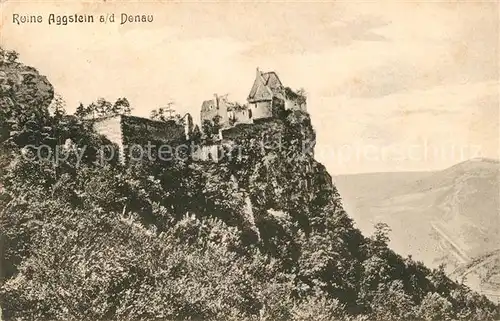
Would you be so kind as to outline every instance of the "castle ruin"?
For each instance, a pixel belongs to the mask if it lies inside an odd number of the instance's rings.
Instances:
[[[275,71],[262,72],[257,68],[254,82],[247,98],[247,103],[243,105],[228,100],[227,95],[221,96],[215,94],[212,99],[203,101],[201,108],[201,123],[207,122],[214,123],[218,117],[219,137],[210,144],[206,143],[195,150],[191,151],[191,158],[203,161],[219,161],[219,153],[222,146],[220,142],[223,138],[223,133],[227,133],[227,137],[238,135],[239,125],[256,127],[259,120],[266,120],[279,119],[288,110],[299,110],[306,111],[306,96],[302,93],[296,92],[284,86]],[[129,146],[138,145],[143,145],[149,142],[161,144],[161,142],[170,144],[175,147],[189,140],[193,129],[192,115],[187,114],[179,120],[158,121],[139,117],[124,115],[117,115],[96,119],[92,121],[95,131],[104,136],[112,143],[117,145],[121,161],[126,162],[130,154]]]
[[[214,117],[219,117],[219,123],[222,128],[229,128],[235,125],[243,123],[251,123],[255,120],[267,118],[279,117],[284,110],[301,110],[306,111],[306,98],[303,94],[295,92],[288,87],[284,87],[278,76],[274,71],[266,72],[261,72],[258,67],[256,70],[256,76],[247,99],[247,104],[243,105],[236,103],[229,102],[226,96],[219,96],[215,94],[213,99],[207,100],[202,103],[201,112],[201,122],[208,121],[213,121]]]

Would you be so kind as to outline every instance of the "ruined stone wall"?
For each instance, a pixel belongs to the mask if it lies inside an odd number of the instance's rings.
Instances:
[[[141,144],[139,145],[147,144],[148,141],[156,141],[167,142],[180,141],[185,139],[185,125],[177,123],[173,120],[164,122],[162,121],[156,121],[144,118],[132,116],[122,116],[122,127],[124,138],[124,143],[129,144]]]
[[[259,101],[261,102],[249,103],[248,110],[249,108],[249,113],[251,113],[251,119],[256,119],[272,117],[273,116],[272,107],[272,101]]]
[[[218,115],[218,111],[216,107],[212,107],[212,108],[207,110],[203,110],[202,109],[200,117],[202,125],[203,123],[203,121],[206,120],[212,121],[213,118]]]
[[[224,126],[228,124],[229,118],[227,108],[228,110],[228,106],[225,100],[221,99],[219,101],[219,106],[217,109],[217,104],[215,100],[214,100],[212,105],[210,109],[202,110],[200,115],[201,123],[202,125],[204,120],[207,120],[212,121],[215,116],[219,116],[220,118],[220,124]]]
[[[220,100],[219,105],[218,114],[221,118],[219,123],[223,125],[228,124],[229,120],[228,115],[228,110],[227,112],[228,106],[225,100]]]
[[[248,109],[236,109],[238,110],[233,110],[228,112],[228,117],[230,120],[233,116],[235,120],[235,122],[234,124],[248,123],[252,123],[253,122],[253,118],[250,118],[249,111]]]
[[[102,135],[112,143],[118,145],[118,151],[120,159],[123,160],[124,154],[124,142],[122,128],[122,116],[119,115],[115,116],[98,119],[93,121],[93,128],[98,134]]]
[[[185,126],[173,120],[167,121],[154,121],[149,119],[132,116],[123,116],[122,123],[122,127],[125,147],[124,151],[129,160],[149,160],[160,160],[160,151],[162,154],[162,160],[166,161],[171,160],[175,157],[181,157],[181,155],[176,156],[178,146],[184,144],[186,140]],[[187,152],[185,149],[180,152]]]

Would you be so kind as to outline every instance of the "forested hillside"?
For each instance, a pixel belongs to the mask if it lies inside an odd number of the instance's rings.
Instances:
[[[500,253],[500,217],[498,213],[500,206],[500,163],[496,160],[476,158],[455,165],[444,170],[425,172],[409,172],[364,174],[337,176],[334,180],[343,197],[344,205],[364,233],[372,229],[371,222],[384,221],[392,227],[390,247],[401,254],[411,253],[415,259],[421,260],[430,267],[436,267],[440,264],[446,264],[446,271],[458,280],[462,280],[472,288],[490,295],[492,300],[497,301],[500,297],[500,266],[498,257]]]
[[[0,196],[0,227],[3,252],[0,300],[4,320],[187,320],[496,320],[499,311],[497,306],[464,286],[451,281],[441,269],[428,269],[421,263],[400,256],[388,248],[387,225],[378,224],[372,237],[363,236],[343,209],[340,196],[324,166],[315,161],[313,152],[315,136],[308,113],[299,111],[289,112],[281,118],[246,128],[230,139],[239,152],[228,153],[221,163],[203,162],[181,159],[166,163],[151,161],[124,165],[114,160],[104,161],[98,150],[107,140],[96,135],[87,124],[77,117],[68,117],[62,108],[48,108],[54,92],[43,76],[34,71],[30,81],[13,82],[27,67],[16,61],[17,55],[1,50],[2,83],[0,123],[2,127],[2,170],[0,180],[4,187]],[[28,145],[43,146],[43,157],[38,157]],[[65,148],[55,148],[69,139],[73,142]]]

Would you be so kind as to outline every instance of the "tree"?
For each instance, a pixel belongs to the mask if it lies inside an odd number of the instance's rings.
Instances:
[[[389,241],[390,241],[389,234],[391,230],[388,224],[381,222],[375,224],[374,229],[375,227],[375,232],[371,238],[373,242],[373,246],[377,249],[382,249],[387,248]]]
[[[229,118],[229,124],[230,126],[234,126],[237,121],[237,119],[235,115],[233,113]]]
[[[86,116],[87,114],[87,110],[81,102],[80,103],[78,107],[77,107],[74,115],[79,118],[82,118]]]
[[[212,118],[212,120],[205,119],[202,123],[202,131],[204,136],[207,143],[210,143],[217,139],[221,128],[222,127],[220,123],[222,117],[218,115],[217,115]]]
[[[48,108],[49,108],[49,112],[50,112],[55,121],[59,121],[63,118],[62,117],[66,115],[66,103],[63,97],[59,94],[55,94],[53,101],[51,103]]]
[[[202,131],[204,135],[209,136],[212,134],[213,130],[212,131],[213,125],[213,124],[210,120],[205,119],[202,123]]]
[[[178,120],[180,119],[180,115],[175,113],[175,109],[173,108],[174,104],[175,103],[171,101],[167,103],[167,107],[161,107],[157,109],[151,111],[150,116],[151,119],[155,120],[164,121],[174,120]]]
[[[221,121],[222,117],[218,115],[217,115],[212,118],[213,125],[213,129],[212,127],[213,133],[214,135],[218,135],[219,131],[220,130],[222,126]]]
[[[429,292],[424,298],[420,305],[419,310],[419,315],[423,320],[430,321],[448,321],[452,320],[453,315],[452,310],[453,306],[447,299],[443,297],[439,294],[434,292]]]
[[[117,114],[130,115],[132,111],[132,109],[128,100],[129,99],[122,97],[124,98],[118,98],[113,105],[111,112],[111,114]]]
[[[97,117],[102,117],[107,116],[113,114],[113,104],[103,98],[99,98],[93,107],[95,111]]]
[[[231,158],[219,164],[175,161],[168,165],[141,163],[124,166],[116,162],[98,163],[92,151],[77,165],[77,156],[84,146],[97,150],[104,144],[86,123],[74,117],[61,117],[47,109],[50,91],[30,91],[25,88],[16,94],[14,88],[2,88],[0,119],[9,124],[9,136],[15,138],[0,194],[0,229],[5,242],[6,279],[0,285],[0,301],[6,320],[42,319],[63,320],[187,319],[218,320],[376,320],[447,320],[453,319],[490,321],[498,318],[498,307],[486,299],[451,281],[441,269],[430,271],[421,264],[402,258],[388,248],[390,230],[386,224],[377,224],[372,238],[365,238],[342,207],[340,196],[324,166],[315,161],[311,153],[304,153],[302,143],[315,140],[308,113],[297,111],[281,120],[260,126],[248,126],[233,142],[244,149],[244,153],[234,150]],[[59,141],[72,140],[76,146],[60,150],[60,163],[42,159],[27,160],[23,156],[25,143],[45,144],[53,139]],[[89,107],[79,106],[78,113],[91,112],[94,116],[127,112],[126,101],[113,104],[100,99]],[[203,124],[205,135],[215,135],[220,127],[220,118]],[[280,137],[283,148],[262,147],[258,140],[262,136],[274,141]]]
[[[294,321],[309,321],[313,320],[318,321],[328,321],[335,320],[343,315],[342,308],[339,303],[337,299],[330,299],[325,296],[324,293],[319,292],[312,295],[302,302],[295,304],[291,310],[292,317],[290,319]]]
[[[201,141],[202,135],[201,131],[198,125],[195,125],[191,135],[191,140],[197,143],[199,143]]]
[[[304,97],[307,97],[307,93],[305,89],[303,88],[301,88],[296,91],[297,95]]]
[[[380,286],[378,290],[375,294],[371,304],[372,310],[376,320],[383,320],[400,321],[415,320],[415,313],[414,309],[415,303],[405,291],[403,282],[399,279],[394,281],[390,282],[386,289],[385,285]]]
[[[0,47],[0,64],[13,64],[17,62],[19,55],[16,51],[10,50],[6,50]]]

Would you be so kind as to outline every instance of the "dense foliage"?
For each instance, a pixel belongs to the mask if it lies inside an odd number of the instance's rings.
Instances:
[[[76,109],[75,116],[79,118],[96,118],[112,116],[120,114],[129,115],[131,114],[132,109],[129,102],[126,98],[119,98],[113,103],[108,101],[103,98],[99,98],[96,102],[92,102],[89,106],[84,106],[81,102]]]
[[[0,196],[0,228],[4,252],[0,298],[4,318],[13,320],[38,319],[106,320],[110,319],[221,320],[492,320],[499,316],[497,307],[485,298],[450,280],[441,269],[431,270],[410,258],[403,258],[388,248],[387,226],[379,223],[372,238],[363,237],[343,209],[340,198],[325,168],[314,160],[314,133],[308,115],[302,112],[289,113],[282,119],[243,129],[232,141],[234,148],[229,148],[222,163],[203,163],[186,160],[165,164],[152,162],[127,165],[99,160],[99,146],[105,142],[77,119],[48,112],[48,104],[22,105],[22,113],[2,114],[1,123],[9,126],[2,147],[9,150],[4,162],[5,168],[0,178],[4,186]],[[58,161],[53,158],[26,157],[29,145],[47,145]],[[55,148],[69,139],[74,143],[62,148]],[[83,150],[85,156],[80,162],[78,156]]]

